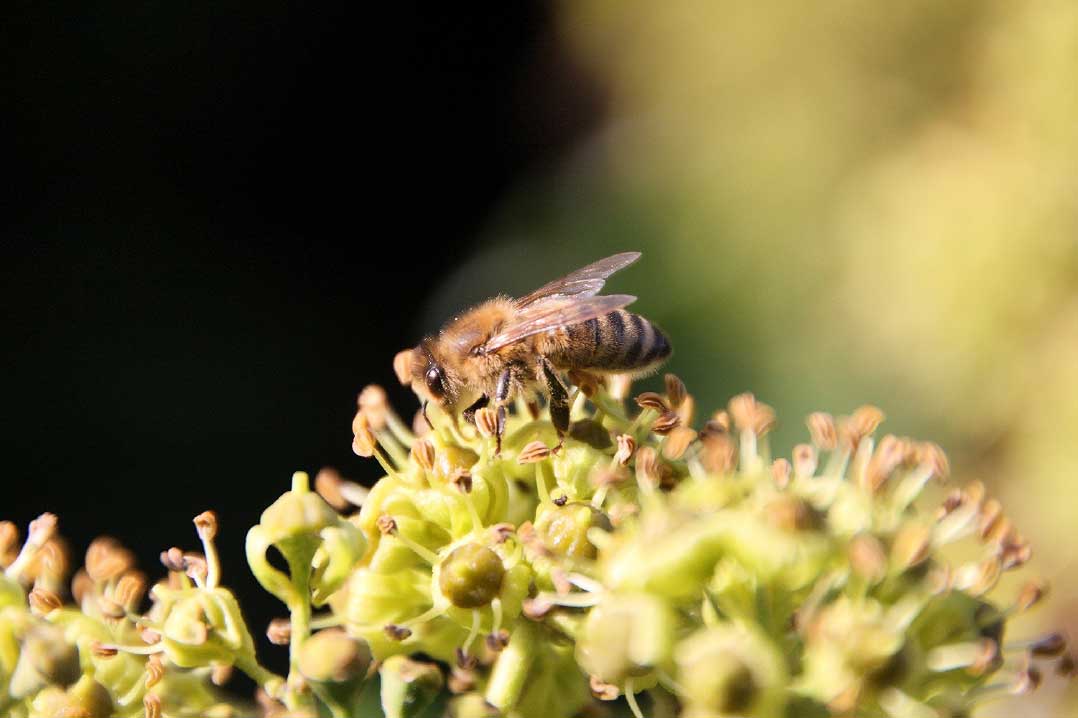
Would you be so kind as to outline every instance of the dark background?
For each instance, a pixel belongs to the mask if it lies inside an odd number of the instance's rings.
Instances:
[[[512,183],[555,162],[596,123],[601,103],[553,39],[550,9],[543,3],[505,3],[462,11],[437,3],[371,10],[351,3],[189,5],[160,2],[17,3],[8,6],[0,44],[7,78],[3,133],[11,142],[2,212],[4,338],[3,517],[24,525],[43,510],[57,512],[78,564],[91,537],[107,532],[134,548],[150,576],[162,573],[156,555],[169,545],[198,548],[190,518],[210,507],[219,513],[225,582],[238,593],[266,663],[282,670],[286,656],[263,639],[264,624],[284,609],[255,584],[242,557],[243,536],[265,507],[288,487],[291,471],[331,465],[368,483],[379,476],[375,465],[352,455],[350,426],[356,392],[370,381],[392,386],[391,357],[424,330],[415,319],[447,268],[468,253],[485,219]],[[391,397],[410,415],[415,401],[394,385]]]

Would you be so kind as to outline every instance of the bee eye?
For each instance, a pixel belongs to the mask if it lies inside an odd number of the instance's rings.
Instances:
[[[432,366],[427,371],[425,375],[425,382],[428,389],[434,398],[439,399],[444,396],[444,391],[441,373],[437,367]]]

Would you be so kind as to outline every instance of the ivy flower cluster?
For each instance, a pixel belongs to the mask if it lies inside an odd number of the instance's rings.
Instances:
[[[767,443],[775,412],[747,393],[694,427],[695,400],[676,376],[666,375],[664,393],[644,392],[627,403],[628,381],[575,374],[571,434],[561,444],[550,422],[522,401],[511,416],[500,453],[496,449],[494,412],[481,408],[470,425],[434,411],[405,425],[376,386],[362,392],[354,425],[356,453],[376,458],[387,472],[364,499],[356,520],[369,546],[363,560],[331,603],[351,635],[364,639],[376,660],[419,656],[445,679],[428,683],[428,700],[448,692],[450,716],[589,716],[606,702],[620,700],[635,714],[694,718],[851,715],[908,718],[965,716],[994,696],[1029,692],[1048,670],[1071,675],[1074,664],[1059,633],[1024,642],[1004,639],[1008,619],[1040,602],[1046,586],[1031,578],[1009,597],[994,591],[1003,574],[1020,570],[1031,556],[1029,544],[980,482],[945,490],[949,463],[938,445],[891,435],[874,438],[884,414],[869,405],[841,418],[817,412],[806,419],[810,441],[795,447],[789,457],[774,458]],[[416,715],[386,703],[387,716]]]
[[[175,547],[162,554],[162,561],[170,568],[168,576],[149,588],[150,609],[139,613],[148,589],[147,577],[135,568],[133,555],[112,537],[94,539],[86,553],[84,566],[70,579],[70,603],[64,600],[69,559],[65,541],[57,534],[57,517],[48,513],[31,522],[25,542],[18,548],[18,530],[9,522],[0,523],[0,562],[5,566],[0,585],[0,712],[14,718],[108,718],[112,716],[200,716],[225,718],[236,714],[216,687],[226,682],[234,665],[269,683],[270,674],[255,663],[253,644],[232,593],[218,585],[219,567],[212,540],[216,519],[209,511],[195,519],[206,553],[186,553]]]
[[[499,451],[494,411],[483,408],[467,423],[436,409],[404,422],[375,385],[361,392],[353,427],[355,453],[378,461],[386,474],[369,490],[325,468],[312,481],[302,471],[247,535],[246,556],[254,576],[288,611],[265,631],[272,643],[289,648],[289,672],[280,676],[262,666],[236,597],[222,583],[213,511],[193,519],[201,550],[166,549],[160,559],[168,575],[151,586],[119,541],[101,537],[90,544],[83,567],[69,580],[69,552],[50,513],[31,523],[24,542],[10,522],[0,524],[0,712],[18,718],[249,716],[220,688],[237,669],[257,682],[259,707],[265,717],[560,718],[612,715],[619,710],[656,718],[961,718],[995,697],[1031,692],[1050,674],[1074,675],[1075,663],[1060,633],[1020,640],[1007,635],[1010,620],[1041,602],[1048,588],[1034,577],[1000,581],[1008,573],[1022,574],[1032,548],[980,482],[950,487],[948,460],[936,444],[877,433],[883,413],[867,405],[842,418],[816,412],[807,418],[808,440],[785,457],[772,457],[768,439],[776,419],[771,408],[745,393],[702,420],[683,382],[667,374],[664,391],[631,395],[628,380],[573,373],[570,435],[560,438],[546,414],[523,400],[511,411]],[[406,384],[408,355],[395,362]]]

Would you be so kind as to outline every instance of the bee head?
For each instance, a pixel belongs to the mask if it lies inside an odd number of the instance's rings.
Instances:
[[[424,342],[415,349],[413,354],[412,377],[413,388],[425,398],[447,408],[453,405],[455,393],[445,367],[436,357],[429,342]]]

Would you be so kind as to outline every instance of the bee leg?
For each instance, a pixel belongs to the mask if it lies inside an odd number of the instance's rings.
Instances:
[[[543,360],[541,364],[544,377],[549,391],[550,401],[549,405],[552,422],[557,430],[559,441],[555,451],[561,448],[565,435],[568,431],[570,423],[570,410],[567,391],[547,361]]]
[[[490,399],[485,395],[483,395],[462,412],[462,416],[468,423],[475,424],[475,414],[477,410],[488,405]]]
[[[427,425],[433,432],[434,426],[430,419],[427,412],[427,401],[422,401],[422,415]]]
[[[495,403],[497,408],[496,435],[496,450],[495,455],[500,455],[502,437],[504,433],[506,416],[506,403],[508,403],[512,377],[511,368],[507,367],[500,376],[496,387],[495,398]]]

